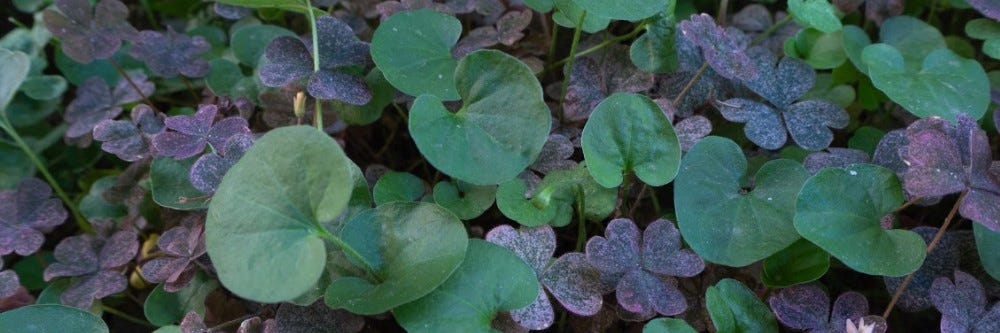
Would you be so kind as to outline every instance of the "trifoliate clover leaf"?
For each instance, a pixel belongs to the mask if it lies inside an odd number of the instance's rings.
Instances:
[[[176,159],[183,159],[194,156],[202,152],[208,143],[215,151],[224,150],[226,141],[231,137],[238,134],[250,134],[247,121],[239,117],[229,117],[214,123],[218,110],[217,105],[200,105],[198,110],[194,115],[186,116],[173,116],[165,119],[165,124],[168,129],[173,130],[157,135],[153,141],[153,145],[160,155],[172,157]]]
[[[987,309],[987,300],[983,286],[975,277],[961,271],[955,271],[953,281],[947,277],[942,277],[935,280],[930,292],[931,299],[935,307],[941,312],[940,331],[945,333],[972,332],[993,332],[1000,331],[1000,303],[996,303]]]
[[[285,303],[278,308],[275,318],[276,324],[276,332],[289,333],[353,333],[361,331],[365,324],[365,318],[342,309],[332,309],[322,302],[318,301],[309,306],[301,306]]]
[[[903,175],[904,187],[907,193],[916,197],[932,197],[967,191],[959,210],[962,216],[977,222],[993,231],[1000,231],[1000,180],[990,171],[992,155],[988,137],[975,121],[963,114],[958,114],[956,126],[941,118],[933,117],[919,120],[911,124],[906,131],[908,144],[899,149],[899,155],[909,167]]]
[[[716,24],[711,16],[704,14],[695,14],[688,20],[683,21],[677,25],[688,40],[693,41],[700,48],[707,63],[718,73],[724,77],[731,79],[752,80],[758,75],[753,62],[746,52],[750,41],[743,33],[734,28],[724,29]]]
[[[68,215],[60,200],[52,197],[52,190],[45,182],[35,178],[28,178],[21,181],[16,190],[0,191],[0,255],[15,253],[22,256],[26,256],[36,252],[44,242],[44,233],[48,232],[65,221]]]
[[[20,282],[19,278],[17,274],[14,270],[3,270],[3,262],[4,261],[0,260],[0,299],[2,299],[13,295],[17,293],[18,289],[21,288]]]
[[[823,151],[815,152],[807,156],[803,161],[803,165],[812,175],[825,168],[838,167],[845,167],[851,164],[860,163],[869,163],[870,159],[864,151],[853,149],[832,147]]]
[[[845,332],[845,322],[850,319],[853,324],[863,320],[867,323],[875,323],[872,333],[885,333],[887,328],[884,317],[868,315],[869,309],[867,299],[861,294],[857,292],[848,292],[840,295],[835,302],[831,313],[829,306],[829,296],[817,286],[811,285],[799,285],[783,289],[775,295],[771,296],[768,301],[778,320],[783,324],[794,329],[805,330],[812,332]]]
[[[245,133],[239,133],[229,138],[224,145],[223,149],[208,153],[199,158],[192,166],[189,176],[191,183],[195,189],[207,194],[214,193],[218,187],[227,171],[240,159],[253,143],[253,139],[252,135]]]
[[[199,57],[210,50],[211,46],[205,38],[201,36],[192,37],[185,34],[179,33],[169,27],[165,33],[156,31],[146,30],[140,32],[129,51],[129,55],[144,62],[153,74],[166,78],[175,77],[179,74],[188,77],[203,77],[208,74],[210,67],[207,60]]]
[[[532,11],[528,10],[522,11],[512,11],[505,14],[492,26],[485,26],[474,29],[458,42],[452,50],[452,54],[456,59],[461,58],[470,53],[476,50],[500,44],[508,46],[514,45],[517,41],[524,37],[523,30],[529,26],[532,20]]]
[[[142,92],[141,96],[125,79],[119,80],[113,91],[104,80],[98,77],[92,77],[86,80],[83,85],[76,89],[76,98],[67,106],[64,118],[70,125],[66,132],[66,137],[72,139],[84,137],[90,134],[96,125],[103,120],[116,118],[122,111],[122,105],[139,101],[143,95],[148,96],[155,90],[155,85],[151,82],[146,80],[146,76],[141,73],[128,74]]]
[[[857,10],[861,3],[865,2],[865,16],[868,20],[876,22],[879,26],[888,17],[898,16],[903,13],[905,0],[831,0],[840,12],[847,14],[851,13]]]
[[[988,0],[967,0],[967,3],[978,11],[985,16],[994,20],[1000,20],[1000,4],[994,1]]]
[[[131,261],[138,251],[137,233],[133,231],[118,231],[106,238],[98,235],[87,234],[65,238],[55,247],[54,256],[56,261],[48,266],[44,272],[44,278],[47,282],[58,277],[74,277],[73,283],[61,294],[61,303],[84,309],[89,308],[93,301],[127,289],[127,281],[122,271],[118,269]]]
[[[564,136],[559,134],[550,134],[548,139],[544,145],[538,157],[529,168],[543,174],[547,173],[554,170],[560,170],[571,169],[577,166],[577,162],[571,159],[575,149],[572,142]]]
[[[130,120],[103,120],[94,127],[93,136],[95,140],[102,142],[101,148],[106,152],[114,154],[124,161],[134,162],[153,155],[151,143],[154,137],[165,130],[164,120],[165,116],[152,110],[148,105],[140,104],[132,109]]]
[[[314,97],[325,100],[335,99],[354,105],[363,105],[368,103],[372,97],[372,92],[361,77],[340,71],[343,67],[360,66],[368,64],[369,44],[359,40],[349,25],[337,18],[325,16],[316,20],[316,32],[318,36],[319,70],[314,72],[314,60],[310,47],[299,38],[284,36],[276,38],[269,44],[265,52],[266,60],[260,68],[260,79],[263,84],[270,87],[278,87],[286,85],[302,78],[308,78],[307,91]]]
[[[647,90],[653,86],[654,78],[652,74],[641,71],[632,64],[627,53],[629,48],[622,46],[612,46],[607,49],[605,56],[597,59],[604,59],[600,61],[589,58],[579,58],[575,60],[571,71],[565,99],[564,112],[566,121],[577,121],[587,119],[593,111],[595,107],[607,97],[618,92],[625,92],[634,93]]]
[[[910,282],[899,297],[896,307],[903,311],[910,312],[922,311],[931,308],[933,304],[930,298],[930,291],[936,278],[949,276],[960,267],[960,262],[964,251],[963,246],[974,242],[969,231],[945,232],[934,249],[928,254],[920,268],[911,275]],[[922,226],[911,229],[922,237],[929,244],[937,232],[938,228]],[[883,277],[888,294],[894,294],[902,283],[904,277]]]
[[[121,2],[117,0],[102,0],[92,9],[89,0],[56,0],[55,5],[59,12],[50,9],[45,10],[43,15],[46,28],[55,36],[61,39],[61,46],[63,53],[79,63],[89,63],[95,59],[108,59],[120,48],[122,40],[132,40],[137,33],[136,29],[127,22],[128,8]]]
[[[611,220],[605,232],[606,237],[596,236],[590,239],[586,246],[586,255],[589,262],[602,273],[604,279],[616,286],[618,303],[627,311],[644,318],[650,318],[657,313],[668,316],[680,314],[687,309],[687,301],[675,285],[664,281],[672,276],[681,277],[690,277],[698,274],[705,268],[703,260],[690,250],[681,248],[680,232],[670,221],[658,220],[650,224],[642,235],[633,221],[623,218]]]
[[[168,292],[176,292],[187,286],[196,273],[196,266],[193,262],[206,253],[204,238],[204,224],[200,219],[195,221],[189,219],[190,223],[174,227],[163,233],[157,241],[157,245],[164,255],[150,260],[143,265],[141,271],[143,278],[151,282],[164,284],[164,290]]]

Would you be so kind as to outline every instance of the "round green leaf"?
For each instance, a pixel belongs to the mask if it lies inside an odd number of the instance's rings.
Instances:
[[[16,188],[19,183],[25,178],[34,175],[35,171],[35,166],[27,155],[20,148],[11,145],[5,142],[0,142],[0,190]]]
[[[79,206],[81,212],[87,220],[104,219],[115,219],[125,217],[128,212],[128,208],[122,204],[113,204],[105,198],[104,193],[117,183],[117,176],[105,176],[95,181],[91,184],[87,195],[81,199]]]
[[[554,5],[556,9],[553,13],[552,18],[554,22],[564,27],[574,29],[585,11],[581,6],[577,4],[575,0],[554,0]],[[610,23],[610,19],[587,13],[581,25],[583,31],[590,33],[595,33],[605,29]]]
[[[646,324],[643,328],[643,333],[696,333],[697,331],[692,328],[688,323],[681,319],[673,318],[657,318],[646,323]]]
[[[345,224],[340,234],[342,240],[361,254],[367,266],[373,268],[374,280],[358,277],[343,277],[334,281],[326,291],[326,303],[332,307],[342,307],[354,313],[370,315],[384,312],[424,296],[443,283],[459,266],[465,256],[468,239],[464,225],[450,212],[432,203],[395,201],[357,215]]]
[[[25,54],[21,52],[12,52],[5,49],[0,49],[0,111],[4,111],[7,105],[18,90],[18,88],[27,77],[28,72],[30,68],[30,58]]]
[[[451,182],[443,181],[436,184],[433,189],[433,198],[435,203],[450,211],[462,220],[467,220],[475,218],[482,214],[493,205],[498,186],[491,185],[483,186],[478,186],[459,181]]]
[[[82,333],[109,333],[109,327],[97,316],[86,311],[67,306],[52,304],[41,304],[23,307],[0,313],[0,332],[37,333],[63,333],[67,332]]]
[[[838,67],[847,60],[847,56],[844,51],[842,31],[837,31],[830,33],[826,33],[813,29],[804,29],[799,31],[793,39],[789,40],[794,46],[796,53],[792,55],[798,57],[804,60],[812,67],[818,69],[832,69]]]
[[[990,102],[989,81],[984,69],[977,61],[960,57],[950,50],[945,48],[938,49],[930,53],[924,60],[921,68],[908,68],[904,62],[904,57],[897,48],[887,44],[874,44],[865,48],[862,54],[863,61],[868,68],[870,77],[874,85],[894,101],[913,114],[923,118],[937,115],[954,123],[956,115],[963,113],[976,120],[980,119],[986,112]]]
[[[409,332],[491,332],[491,323],[497,313],[526,307],[536,299],[540,288],[534,273],[523,260],[506,248],[473,238],[469,243],[466,258],[452,276],[438,288],[423,298],[396,308],[394,312],[397,321]]]
[[[278,26],[270,25],[248,25],[236,29],[232,34],[230,46],[234,56],[242,63],[252,67],[256,67],[267,46],[273,39],[283,36],[297,37],[295,33],[287,29]]]
[[[590,173],[599,184],[608,188],[615,187],[621,184],[625,173],[635,173],[637,177],[647,184],[654,186],[662,186],[673,180],[677,173],[680,162],[681,150],[677,136],[670,122],[656,103],[643,95],[628,93],[615,93],[598,104],[584,127],[582,135],[582,148]]]
[[[157,285],[145,300],[143,308],[145,316],[149,322],[157,326],[164,326],[179,323],[188,312],[193,311],[205,316],[205,298],[218,287],[218,282],[208,278],[203,274],[197,274],[185,288],[173,293],[168,292],[163,289],[163,284]]]
[[[803,237],[825,250],[851,268],[864,274],[887,276],[902,276],[915,271],[920,267],[925,257],[925,244],[923,238],[910,230],[885,230],[880,224],[881,219],[892,212],[903,203],[902,187],[893,171],[879,166],[867,164],[856,164],[845,168],[832,168],[824,169],[807,180],[799,194],[796,207],[795,228]]]
[[[667,5],[674,1],[668,0],[632,0],[628,1],[606,0],[573,0],[587,11],[589,15],[618,20],[637,21],[654,15],[666,9]]]
[[[401,92],[414,96],[425,94],[434,95],[443,100],[456,100],[460,98],[456,86],[454,73],[458,62],[452,57],[451,50],[461,36],[462,28],[460,21],[455,17],[428,9],[399,12],[382,22],[374,33],[371,45],[372,60],[384,74],[386,79]]]
[[[872,44],[871,39],[863,29],[854,25],[843,26],[842,35],[843,40],[842,44],[845,52],[848,58],[855,67],[862,73],[867,74],[868,70],[861,56],[864,48]]]
[[[184,160],[177,160],[167,157],[161,157],[153,160],[150,172],[150,188],[153,200],[161,206],[178,210],[200,210],[208,207],[209,198],[193,187],[189,179],[189,171],[197,158],[191,158]]]
[[[921,64],[930,53],[938,49],[947,48],[946,41],[938,29],[920,19],[908,16],[896,16],[883,22],[880,28],[880,42],[886,44],[894,46],[897,50],[905,50],[902,54],[907,68],[915,71],[920,69]]]
[[[563,200],[557,200],[561,198],[547,202],[540,202],[531,198],[525,197],[527,186],[522,179],[517,178],[500,184],[497,189],[496,198],[497,206],[504,216],[519,223],[524,226],[531,227],[537,227],[551,222],[556,218],[561,207],[569,205]]]
[[[67,88],[67,82],[63,77],[55,75],[39,75],[35,76],[32,76],[25,80],[20,89],[30,98],[38,100],[47,100],[59,97],[64,93]]]
[[[764,260],[764,266],[761,276],[761,281],[768,286],[781,288],[813,281],[823,276],[829,268],[830,254],[805,239],[800,239],[788,247],[771,256]]]
[[[674,200],[679,228],[686,242],[706,261],[735,267],[744,266],[765,258],[789,246],[799,238],[793,224],[796,196],[809,175],[808,171],[796,162],[784,159],[766,162],[750,179],[747,161],[740,147],[729,139],[711,136],[701,140],[688,152],[681,164],[681,169],[675,182],[675,188],[684,190],[676,192]]]
[[[412,174],[404,172],[389,171],[382,175],[373,187],[373,197],[376,205],[380,205],[394,201],[417,201],[422,197],[425,191],[423,180]]]
[[[490,50],[481,50],[472,53],[462,59],[455,71],[455,76],[459,94],[463,99],[463,106],[457,113],[448,112],[438,96],[422,95],[416,99],[410,111],[409,130],[419,150],[432,165],[446,174],[463,181],[478,185],[493,185],[512,179],[535,160],[547,139],[551,123],[551,116],[543,98],[541,86],[529,68],[517,59],[500,51]]]
[[[733,333],[752,332],[778,332],[778,326],[774,315],[768,306],[758,299],[754,292],[737,280],[726,278],[706,290],[706,307],[717,332]]]
[[[973,223],[973,227],[977,250],[984,269],[991,276],[998,281],[1000,281],[1000,233],[994,232],[985,227],[979,223]]]
[[[323,272],[326,260],[326,250],[321,236],[328,233],[319,223],[337,218],[347,205],[354,182],[349,160],[338,145],[328,136],[312,127],[292,126],[272,130],[259,139],[251,148],[226,174],[210,203],[205,232],[207,250],[217,270],[220,281],[226,288],[243,298],[261,302],[279,302],[293,299],[313,287]]]
[[[836,10],[828,0],[788,0],[788,11],[796,21],[806,26],[812,27],[823,32],[829,33],[841,30],[842,24],[836,14]]]
[[[633,42],[630,48],[629,54],[633,64],[644,71],[652,73],[668,73],[676,71],[679,66],[679,58],[675,47],[676,37],[674,10],[675,1],[671,1],[666,10],[658,14],[647,26],[647,31]]]

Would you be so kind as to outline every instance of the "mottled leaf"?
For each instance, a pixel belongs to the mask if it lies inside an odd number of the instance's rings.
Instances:
[[[278,308],[276,316],[276,332],[289,333],[353,333],[361,331],[365,324],[364,318],[341,309],[331,309],[321,302],[316,302],[309,306],[301,306],[285,303]]]
[[[638,93],[649,89],[654,83],[654,78],[652,74],[641,71],[629,62],[627,54],[628,49],[622,46],[614,46],[607,49],[603,57],[595,59],[583,57],[576,59],[571,70],[565,101],[564,112],[568,120],[586,120],[598,104],[608,96],[619,92]]]
[[[703,116],[699,115],[695,115],[684,119],[673,125],[677,134],[679,143],[682,151],[688,151],[699,141],[710,134],[712,130],[711,122]]]
[[[725,119],[734,122],[742,122],[746,123],[744,130],[746,137],[754,143],[762,148],[773,150],[779,149],[784,146],[787,140],[787,136],[783,121],[780,112],[764,104],[750,100],[741,98],[734,98],[720,103],[720,111]]]
[[[36,252],[42,245],[45,239],[43,234],[50,231],[65,221],[68,215],[60,200],[53,197],[52,189],[43,181],[36,178],[28,178],[21,181],[16,190],[0,191],[0,255],[15,253],[22,256],[26,256]]]
[[[929,253],[921,267],[913,274],[911,280],[897,302],[897,308],[907,312],[923,311],[933,306],[929,296],[930,290],[935,279],[939,277],[946,277],[952,274],[954,270],[959,268],[962,252],[962,243],[972,242],[967,231],[962,234],[958,232],[947,232],[942,236],[934,250]],[[929,244],[937,232],[938,228],[922,226],[911,229],[920,235]],[[894,294],[902,283],[903,278],[899,277],[883,277],[888,294]]]
[[[138,32],[127,22],[128,8],[121,2],[117,0],[100,0],[92,10],[89,0],[56,0],[55,5],[58,11],[50,9],[44,11],[43,16],[46,28],[55,36],[61,39],[62,52],[79,63],[89,63],[95,59],[108,59],[120,48],[122,40],[132,40]]]
[[[203,232],[204,228],[203,221],[199,220],[172,228],[163,233],[157,241],[158,246],[164,255],[148,261],[142,266],[141,275],[148,281],[156,283],[164,283],[164,289],[169,292],[175,292],[187,286],[197,269],[193,262],[206,252]]]
[[[106,152],[114,154],[124,161],[133,162],[155,155],[151,143],[154,136],[165,131],[164,120],[165,116],[152,110],[148,105],[140,104],[132,109],[130,120],[114,120],[106,119],[97,124],[93,130],[93,139],[102,142],[101,148]]]
[[[757,70],[752,60],[746,53],[750,40],[738,30],[734,29],[725,30],[716,24],[712,17],[706,14],[697,14],[677,25],[686,37],[697,44],[702,51],[705,59],[714,70],[724,77],[731,79],[739,79],[745,81],[751,81],[757,77]]]
[[[252,135],[245,133],[239,133],[230,137],[226,142],[222,150],[211,152],[206,154],[201,157],[193,164],[189,175],[192,185],[201,192],[208,194],[215,192],[227,171],[234,165],[253,144],[253,140]]]
[[[849,116],[843,108],[829,102],[821,100],[808,100],[793,104],[782,112],[789,133],[793,140],[803,149],[816,151],[828,147],[833,140],[833,134],[830,128],[837,129],[846,127],[850,120]]]
[[[175,77],[179,74],[188,77],[202,77],[208,74],[210,68],[208,62],[199,57],[210,50],[211,46],[205,38],[200,36],[191,37],[186,34],[178,33],[169,27],[165,33],[148,30],[141,31],[129,51],[129,55],[144,62],[153,74],[161,77],[170,78]]]
[[[565,254],[552,263],[539,278],[544,287],[568,310],[578,315],[589,316],[596,314],[602,307],[603,302],[601,296],[604,292],[604,287],[600,280],[600,273],[590,265],[583,253],[572,252]]]
[[[90,134],[96,124],[103,120],[116,118],[122,111],[122,105],[138,101],[142,98],[140,94],[134,90],[127,80],[119,80],[113,91],[100,77],[91,77],[81,86],[76,89],[76,98],[67,106],[64,118],[70,125],[66,132],[67,138],[79,138]],[[140,73],[134,73],[129,75],[146,97],[152,94],[155,88],[154,84],[146,79],[145,75]]]
[[[240,117],[229,117],[216,122],[214,121],[218,112],[217,105],[204,104],[199,106],[198,110],[194,115],[186,116],[172,116],[165,119],[165,126],[172,131],[157,135],[153,141],[153,145],[160,155],[172,157],[176,159],[183,159],[200,154],[208,143],[217,151],[224,150],[226,141],[231,137],[238,134],[250,134],[247,121]]]
[[[137,233],[133,231],[119,231],[105,238],[99,235],[87,234],[65,238],[56,247],[54,253],[56,261],[48,266],[43,274],[46,282],[58,277],[74,277],[72,284],[61,295],[61,303],[85,309],[89,308],[93,301],[122,291],[127,288],[126,278],[118,268],[130,262],[138,251]]]
[[[803,166],[811,173],[814,174],[825,168],[838,167],[845,167],[851,164],[860,163],[869,163],[869,156],[864,151],[853,149],[832,147],[823,151],[815,152],[807,156],[803,162]]]
[[[931,300],[936,308],[941,312],[942,318],[940,324],[940,330],[945,333],[972,332],[991,332],[1000,330],[1000,305],[995,304],[987,309],[987,299],[982,284],[974,277],[961,271],[955,271],[953,281],[947,277],[942,277],[935,280],[930,291]]]

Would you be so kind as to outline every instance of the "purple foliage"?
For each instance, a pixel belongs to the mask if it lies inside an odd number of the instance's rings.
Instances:
[[[959,268],[962,252],[963,243],[974,243],[968,231],[962,232],[948,232],[943,235],[932,252],[928,253],[921,267],[913,273],[910,282],[901,295],[897,303],[897,308],[907,312],[914,312],[930,309],[933,305],[930,299],[930,292],[932,285],[936,278],[949,276],[954,270]],[[923,238],[925,242],[930,243],[939,228],[921,226],[911,229]],[[904,277],[884,277],[883,279],[889,294],[894,294],[903,281]]]
[[[529,168],[543,174],[547,173],[554,170],[563,170],[575,168],[578,163],[571,158],[575,150],[572,142],[564,136],[559,134],[550,134],[548,139],[544,145],[536,160]]]
[[[825,151],[815,152],[807,156],[803,161],[803,165],[810,173],[814,174],[825,168],[835,168],[844,167],[858,163],[869,163],[870,160],[866,152],[855,149],[830,147]]]
[[[784,289],[769,298],[769,303],[778,320],[783,324],[793,329],[804,330],[815,333],[825,332],[832,333],[846,333],[846,324],[848,320],[856,324],[862,319],[867,323],[875,323],[874,333],[884,333],[887,329],[885,321],[881,316],[868,315],[868,302],[862,294],[855,292],[848,292],[840,295],[834,303],[832,313],[829,307],[829,298],[823,290],[816,286],[811,285],[798,285]]]
[[[120,47],[123,40],[132,40],[138,32],[127,22],[128,8],[121,2],[117,0],[101,0],[93,10],[89,0],[55,0],[55,6],[59,11],[45,10],[43,16],[46,28],[55,36],[61,40],[61,47],[64,54],[76,61],[82,63],[89,63],[95,59],[105,59],[111,57]]]
[[[687,151],[703,138],[709,134],[713,128],[710,121],[703,116],[695,115],[684,119],[674,125],[675,131],[678,137],[680,145],[682,151]]]
[[[1000,4],[994,0],[967,0],[967,3],[978,11],[985,16],[994,20],[1000,21]]]
[[[278,333],[277,326],[277,321],[273,319],[268,319],[263,321],[258,317],[253,317],[243,321],[237,329],[237,333]]]
[[[921,119],[911,124],[906,131],[908,144],[899,149],[899,155],[909,167],[903,175],[904,187],[909,194],[916,197],[931,197],[966,191],[966,195],[960,204],[960,212],[963,217],[973,220],[994,231],[1000,232],[1000,179],[990,171],[992,162],[991,149],[985,131],[979,128],[975,121],[961,113],[957,118],[957,125],[936,117]]]
[[[183,333],[202,333],[208,330],[208,328],[205,324],[202,317],[198,313],[194,311],[189,311],[183,318],[180,324],[180,331]]]
[[[940,329],[942,333],[986,332],[995,332],[1000,331],[1000,303],[996,303],[987,309],[987,299],[983,287],[975,277],[961,271],[955,270],[953,281],[946,277],[941,277],[935,280],[930,291],[930,298],[934,305],[941,313]]]
[[[524,37],[523,30],[530,25],[532,18],[532,10],[525,10],[523,11],[512,11],[505,14],[492,26],[485,26],[474,29],[459,41],[452,50],[452,55],[456,58],[461,58],[474,51],[499,44],[510,46]]]
[[[4,298],[9,297],[17,293],[18,289],[21,288],[19,278],[15,271],[11,270],[3,270],[3,262],[4,261],[0,260],[0,299]]]
[[[193,186],[200,191],[207,194],[214,193],[220,184],[225,173],[240,159],[253,143],[253,137],[249,134],[240,133],[229,138],[222,150],[208,153],[200,157],[192,166],[189,177]]]
[[[138,252],[139,246],[137,239],[138,234],[134,231],[126,230],[116,232],[107,237],[91,234],[86,234],[65,238],[56,247],[54,251],[55,262],[49,265],[44,272],[44,278],[47,282],[58,277],[73,277],[70,287],[64,291],[60,299],[63,304],[85,309],[90,307],[93,301],[127,289],[127,280],[119,268],[129,263]]]
[[[157,135],[153,141],[153,145],[160,155],[172,157],[176,159],[183,159],[194,156],[202,152],[207,144],[217,151],[224,149],[226,141],[231,137],[240,134],[250,134],[247,121],[237,116],[229,117],[214,123],[218,110],[216,105],[202,104],[194,115],[186,116],[173,116],[165,119],[165,125],[170,131]]]
[[[511,315],[514,321],[525,328],[533,330],[541,330],[551,326],[555,318],[554,310],[544,291],[548,290],[567,310],[579,315],[588,316],[597,313],[602,307],[602,290],[597,272],[586,261],[582,253],[568,253],[551,263],[556,246],[555,232],[549,225],[533,228],[522,227],[516,230],[508,225],[501,225],[491,230],[486,236],[487,241],[506,247],[523,259],[533,270],[539,279],[542,288],[536,301],[527,307],[512,311]]]
[[[788,15],[784,12],[775,12],[773,19],[770,11],[764,5],[754,3],[746,6],[732,16],[732,25],[746,33],[748,37],[755,38],[772,27],[775,21],[779,21]],[[788,22],[769,34],[759,43],[775,54],[783,54],[783,47],[784,41],[794,36],[802,27],[794,22]]]
[[[378,4],[376,7],[382,21],[399,12],[410,10],[424,9],[427,8],[440,12],[448,14],[454,14],[449,6],[445,4],[436,2],[432,0],[401,0],[397,1],[385,1]]]
[[[689,249],[682,249],[680,233],[670,221],[660,219],[650,224],[644,233],[640,233],[638,227],[630,219],[621,218],[610,221],[605,232],[606,237],[595,236],[588,241],[586,247],[586,259],[600,272],[607,283],[615,285],[618,302],[624,309],[642,319],[647,319],[659,314],[668,316],[680,314],[686,310],[687,304],[684,296],[671,281],[673,277],[690,277],[699,274],[705,267],[704,261]]]
[[[213,6],[213,11],[218,15],[226,19],[233,20],[238,20],[248,16],[252,15],[253,10],[249,8],[239,6],[220,3],[215,3]]]
[[[191,37],[185,34],[178,33],[169,27],[165,33],[147,30],[141,31],[129,51],[129,55],[144,62],[152,73],[161,77],[170,78],[175,77],[179,74],[188,77],[202,77],[208,74],[210,68],[207,60],[201,59],[200,55],[210,50],[211,46],[205,38],[200,36]]]
[[[880,25],[886,18],[901,15],[904,10],[904,0],[833,0],[832,2],[841,13],[851,13],[858,9],[862,2],[866,2],[865,11],[865,16],[868,20],[873,21]],[[973,2],[969,1],[970,5]]]
[[[307,90],[311,96],[325,100],[334,99],[355,105],[363,105],[369,103],[373,93],[361,77],[338,71],[341,67],[360,66],[368,64],[369,44],[360,40],[346,23],[334,17],[324,16],[316,20],[319,51],[319,71],[313,71],[313,57],[308,45],[300,39],[286,36],[274,39],[267,47],[265,53],[266,61],[260,69],[260,79],[266,86],[275,87],[283,86],[303,78],[308,78]]]
[[[35,178],[28,178],[21,181],[16,190],[0,191],[0,255],[5,255],[13,253],[23,256],[29,255],[39,250],[45,239],[43,235],[64,222],[68,215],[60,200],[52,197],[52,190],[45,182]]]
[[[150,260],[143,265],[141,271],[143,278],[151,282],[164,284],[164,291],[175,292],[187,286],[197,271],[194,261],[206,253],[203,221],[196,219],[186,219],[184,224],[170,229],[163,233],[157,241],[157,245],[164,255]]]
[[[564,111],[566,121],[577,121],[587,119],[598,104],[611,94],[619,92],[639,92],[647,90],[654,85],[654,75],[641,71],[632,64],[628,55],[628,48],[624,46],[608,46],[603,57],[593,58],[585,57],[577,58],[574,62],[570,75],[566,93]]]
[[[889,132],[881,138],[872,157],[872,163],[886,167],[894,171],[897,175],[901,175],[905,173],[907,169],[907,165],[902,159],[899,154],[899,149],[908,144],[908,140],[904,129],[898,129]]]
[[[118,82],[113,91],[104,80],[98,77],[92,77],[85,81],[76,91],[76,98],[67,106],[64,118],[70,125],[66,132],[66,138],[79,138],[89,135],[97,124],[104,120],[113,119],[122,113],[122,105],[131,103],[141,100],[143,95],[148,96],[155,90],[155,85],[146,79],[145,75],[137,72],[129,75],[132,80],[142,91],[142,95],[135,91],[128,81],[123,79]]]
[[[365,323],[364,318],[341,309],[330,309],[323,301],[318,301],[309,306],[301,306],[285,303],[279,307],[275,318],[277,331],[284,333],[353,333],[361,331]]]
[[[94,139],[102,142],[101,148],[106,152],[114,154],[124,161],[134,162],[153,155],[151,143],[154,137],[165,130],[164,120],[165,116],[152,110],[148,105],[140,104],[132,109],[130,120],[103,120],[94,127],[93,134]]]
[[[746,52],[750,41],[745,34],[734,28],[724,29],[717,25],[712,17],[706,14],[694,14],[687,20],[680,22],[678,26],[686,38],[696,44],[702,50],[705,60],[718,74],[729,79],[752,80],[757,77],[757,70],[753,62]]]

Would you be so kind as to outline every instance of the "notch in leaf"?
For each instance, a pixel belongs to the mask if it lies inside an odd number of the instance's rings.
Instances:
[[[815,332],[842,332],[845,327],[845,323],[849,320],[853,323],[863,322],[874,325],[873,330],[867,332],[884,333],[887,329],[885,319],[880,316],[868,315],[869,307],[867,299],[861,294],[857,292],[847,292],[840,295],[835,301],[831,313],[829,296],[824,291],[815,285],[799,285],[783,289],[767,300],[779,321],[790,328]]]
[[[70,277],[74,278],[69,288],[64,291],[60,298],[62,303],[84,309],[89,308],[94,301],[125,290],[127,286],[127,281],[120,267],[129,263],[135,256],[139,248],[136,232],[124,230],[116,232],[108,236],[87,234],[65,238],[56,247],[54,253],[56,261],[48,266],[43,273],[46,282],[58,277]]]
[[[28,178],[21,181],[16,190],[0,191],[0,255],[15,253],[22,256],[26,256],[36,252],[42,245],[45,238],[43,234],[50,231],[60,224],[64,223],[68,215],[60,200],[52,197],[52,189],[45,182],[35,178]]]
[[[954,274],[954,281],[946,277],[941,277],[935,280],[930,292],[931,299],[936,308],[941,312],[942,318],[940,324],[940,332],[991,332],[1000,331],[1000,302],[987,308],[987,299],[982,284],[974,277],[957,269]]]
[[[139,33],[132,47],[129,51],[129,55],[144,62],[153,74],[166,78],[173,78],[179,74],[188,77],[202,77],[208,74],[210,67],[207,60],[199,57],[210,50],[211,46],[205,38],[201,36],[192,37],[182,33],[178,33],[168,26],[166,33],[156,31],[146,30]]]
[[[95,59],[106,59],[110,57],[120,48],[122,40],[132,40],[138,31],[127,22],[128,8],[121,2],[117,0],[102,0],[92,9],[91,5],[89,0],[55,0],[55,6],[59,11],[49,9],[44,11],[43,16],[46,28],[55,36],[60,38],[63,53],[79,63],[89,63]]]
[[[93,135],[95,140],[102,142],[101,148],[106,152],[112,153],[125,161],[134,162],[153,155],[152,141],[155,136],[165,131],[164,121],[165,117],[162,113],[157,113],[145,104],[139,104],[132,109],[130,120],[114,120],[106,119],[94,126]]]
[[[239,116],[230,117],[214,122],[219,110],[216,105],[204,104],[199,106],[198,111],[193,115],[170,116],[164,120],[165,125],[170,131],[157,135],[152,142],[155,148],[161,156],[168,156],[178,159],[183,159],[197,155],[204,151],[206,144],[210,145],[216,151],[224,151],[227,140],[232,137],[239,134],[250,134],[247,121]]]
[[[70,125],[66,132],[66,137],[72,139],[84,137],[90,134],[97,124],[104,120],[116,118],[122,111],[122,105],[139,101],[143,95],[150,96],[155,89],[155,85],[146,79],[145,74],[138,72],[129,74],[130,78],[139,88],[142,94],[137,93],[127,81],[123,79],[118,82],[112,90],[104,80],[96,76],[88,79],[76,90],[76,98],[67,106],[64,118]]]

